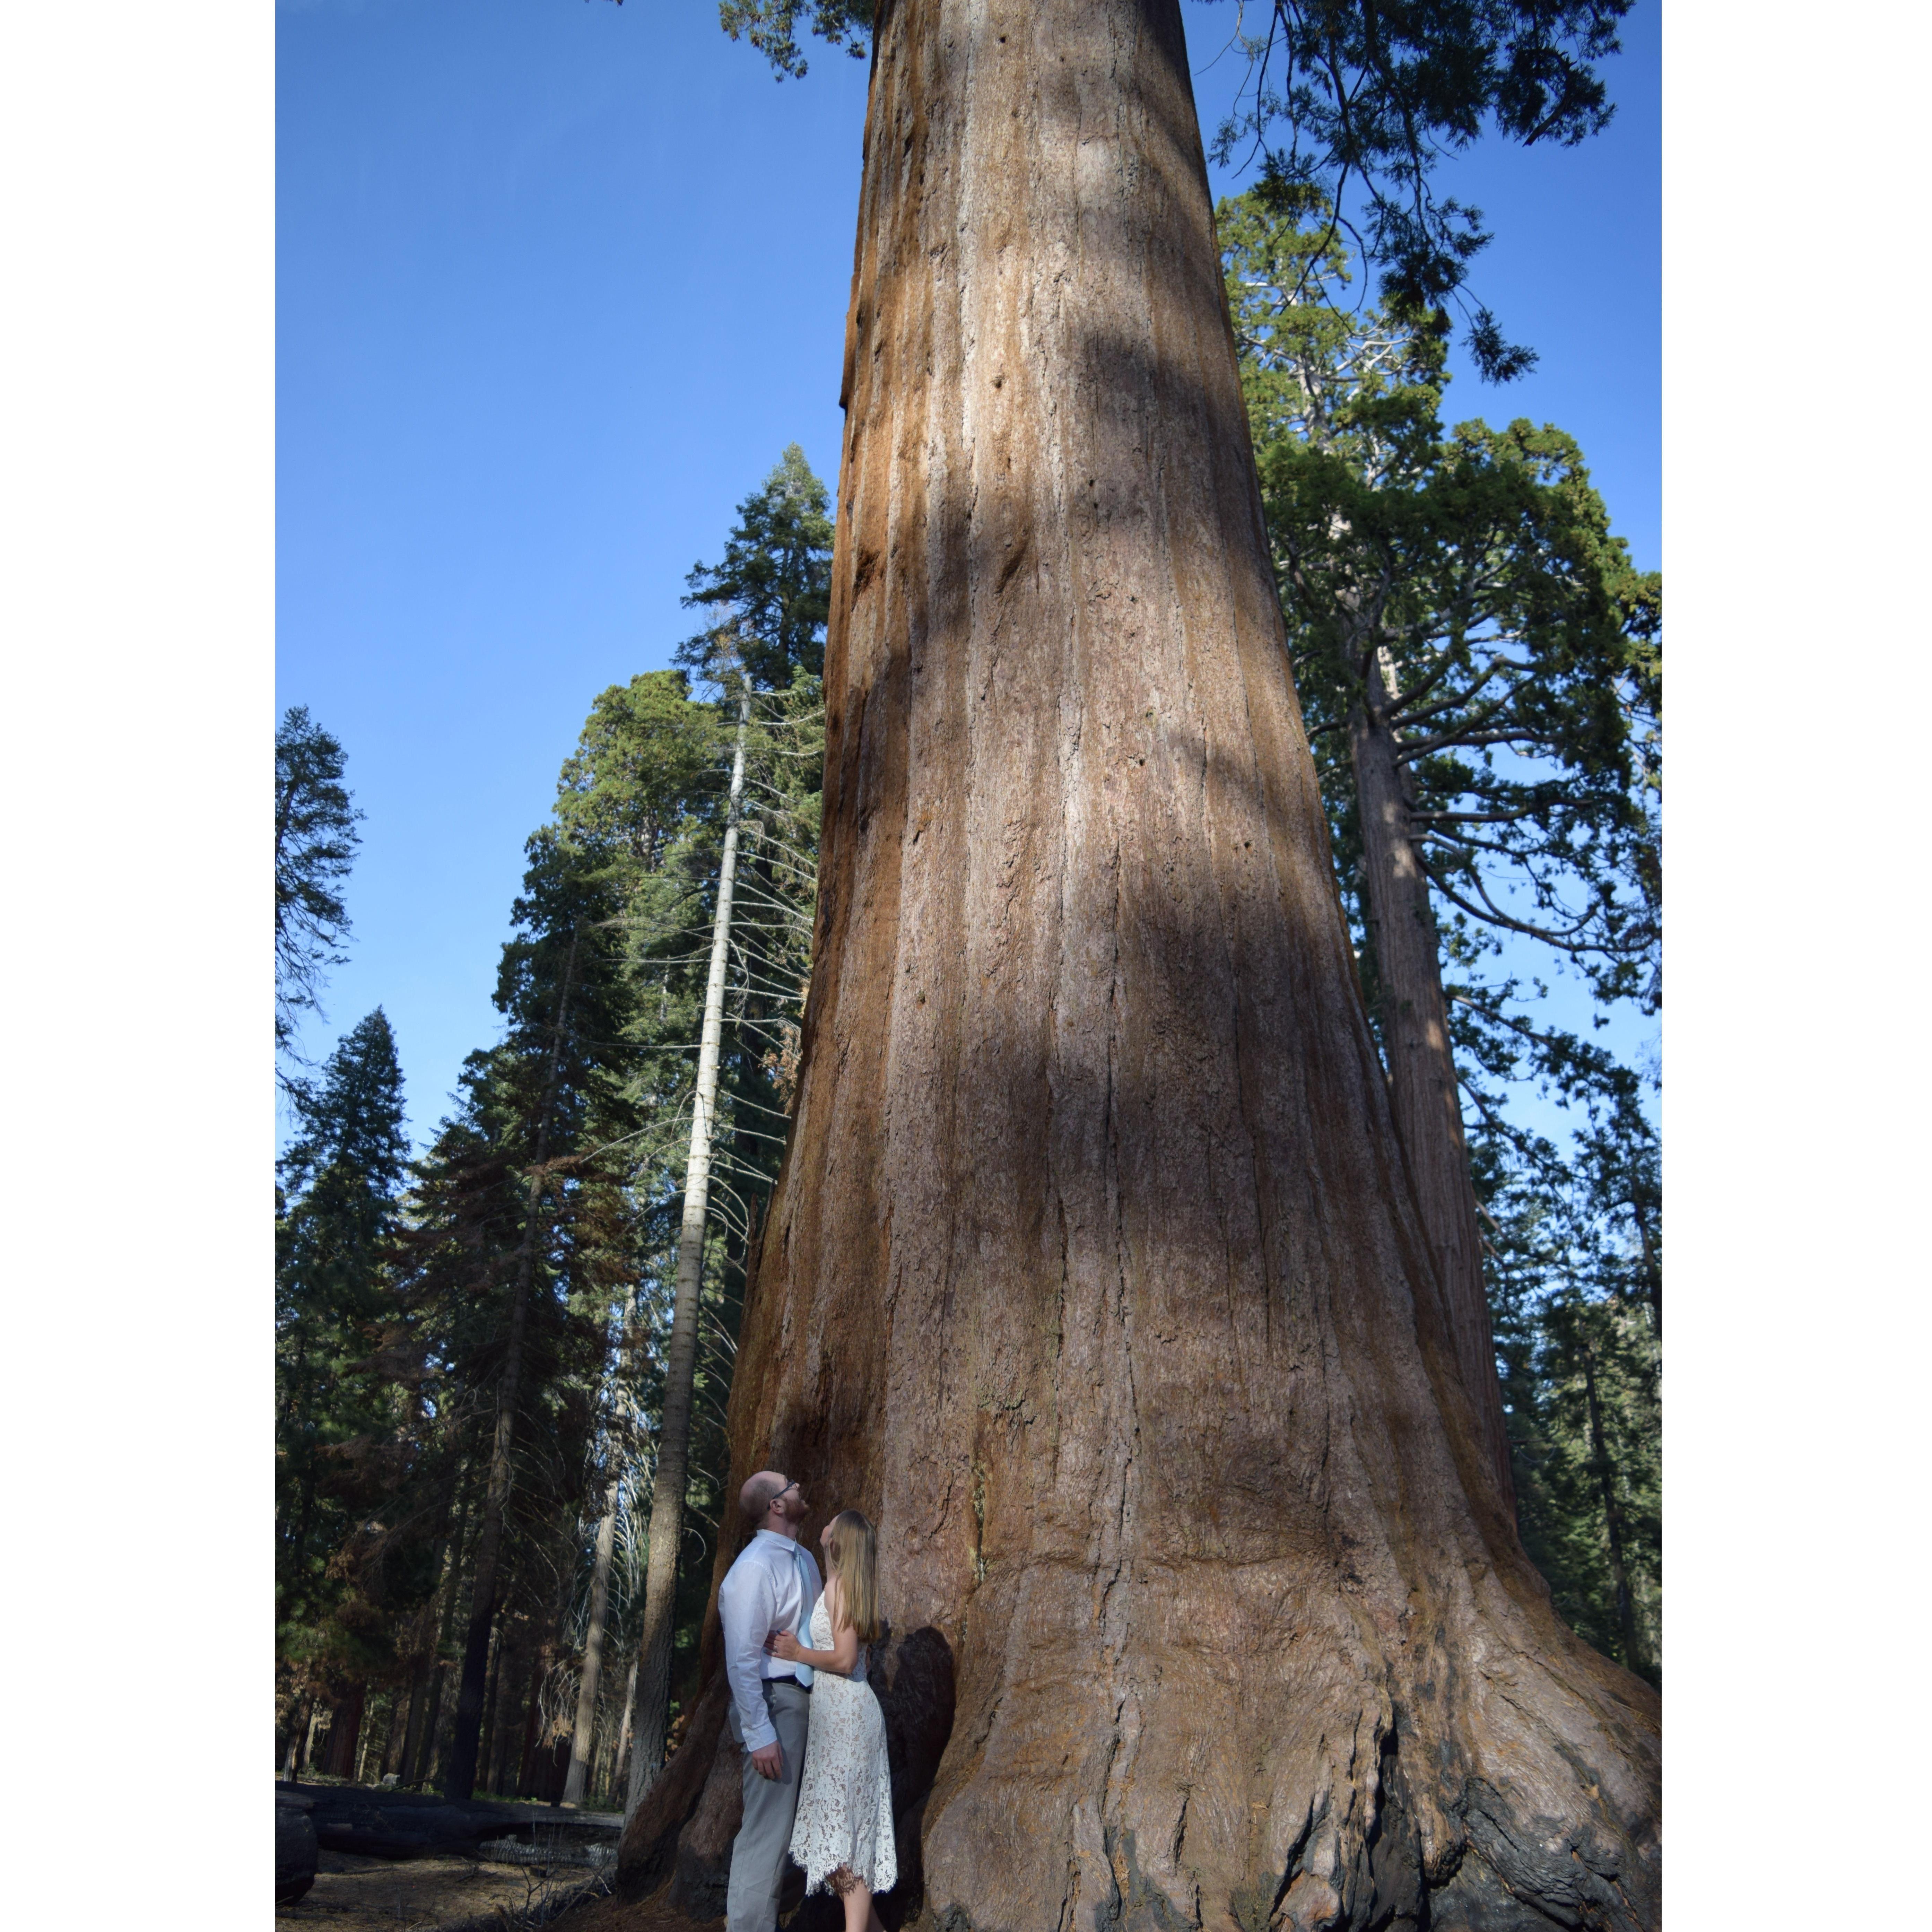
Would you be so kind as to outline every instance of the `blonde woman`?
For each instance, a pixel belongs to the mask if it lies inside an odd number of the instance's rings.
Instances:
[[[879,1636],[875,1531],[864,1515],[848,1509],[834,1516],[819,1539],[826,1556],[827,1580],[808,1626],[814,1648],[805,1647],[789,1630],[773,1632],[765,1646],[778,1659],[809,1665],[815,1676],[790,1856],[806,1872],[808,1892],[830,1888],[842,1898],[846,1932],[884,1932],[872,1898],[895,1886],[897,1873],[886,1746],[881,1708],[866,1678],[868,1648]]]

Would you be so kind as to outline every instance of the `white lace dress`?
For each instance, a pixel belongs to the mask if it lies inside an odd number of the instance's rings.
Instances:
[[[888,1759],[882,1712],[866,1677],[868,1646],[860,1646],[850,1678],[841,1678],[820,1667],[814,1673],[800,1795],[790,1847],[791,1857],[806,1871],[808,1892],[826,1889],[829,1875],[844,1866],[877,1894],[892,1890],[897,1876]],[[833,1643],[828,1612],[821,1597],[808,1626],[812,1648],[828,1651]]]

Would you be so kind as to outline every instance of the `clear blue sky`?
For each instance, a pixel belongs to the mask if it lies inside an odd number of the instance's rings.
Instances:
[[[303,704],[345,743],[364,841],[347,893],[356,935],[308,1043],[316,1052],[378,1003],[396,1025],[418,1141],[434,1129],[466,1052],[496,1036],[490,995],[527,834],[548,812],[559,767],[599,689],[664,663],[691,622],[678,604],[686,571],[718,555],[735,508],[791,440],[834,483],[841,423],[836,404],[859,180],[865,65],[820,51],[806,80],[775,84],[760,56],[724,37],[706,0],[280,0],[278,14],[278,702]],[[1525,153],[1487,144],[1453,165],[1444,185],[1483,208],[1499,238],[1477,266],[1476,292],[1543,360],[1531,378],[1498,392],[1466,374],[1451,393],[1451,415],[1552,420],[1574,433],[1640,564],[1659,564],[1658,40],[1654,0],[1641,0],[1610,76],[1620,112],[1610,131],[1576,151]],[[1232,55],[1210,66],[1235,19],[1232,4],[1186,5],[1203,121],[1210,132],[1239,73]]]

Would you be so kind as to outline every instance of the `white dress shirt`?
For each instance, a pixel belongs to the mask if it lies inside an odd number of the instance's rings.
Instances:
[[[794,1664],[768,1654],[763,1648],[766,1635],[779,1630],[803,1632],[821,1588],[818,1570],[811,1555],[793,1539],[761,1528],[733,1564],[720,1588],[719,1605],[728,1679],[748,1753],[776,1742],[776,1734],[763,1701],[762,1683],[766,1678],[796,1677]],[[812,1586],[809,1600],[804,1594],[804,1580],[808,1576]]]

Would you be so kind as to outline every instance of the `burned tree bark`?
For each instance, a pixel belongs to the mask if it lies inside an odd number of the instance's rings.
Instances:
[[[923,1926],[1150,1928],[1656,1925],[1658,1710],[1651,1690],[1570,1635],[1521,1550],[1463,1383],[1357,988],[1270,577],[1177,4],[1162,0],[896,0],[879,14],[847,360],[847,424],[826,680],[828,739],[818,936],[792,1140],[760,1246],[732,1395],[733,1480],[764,1464],[798,1475],[820,1510],[855,1504],[878,1522],[896,1736],[921,1717],[892,1673],[917,1641],[933,1704],[957,1706],[922,1814]],[[650,1804],[626,1841],[638,1859],[665,1822]]]

